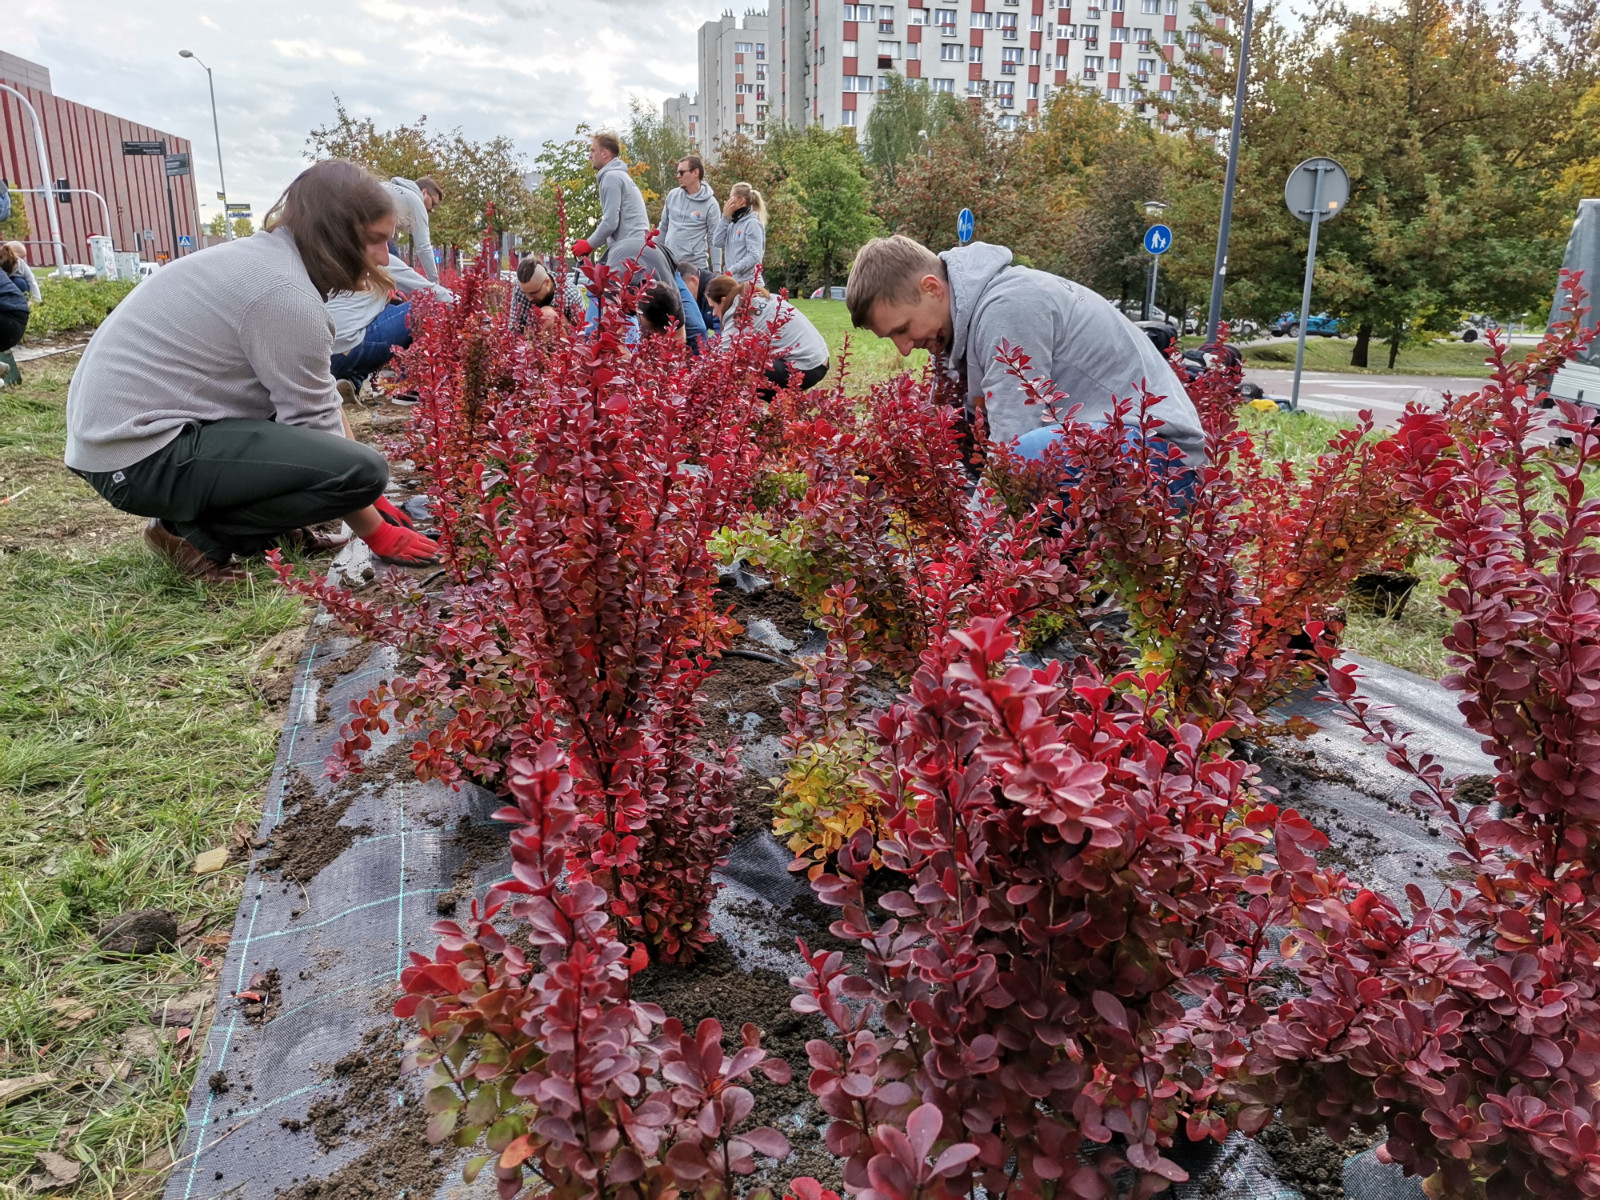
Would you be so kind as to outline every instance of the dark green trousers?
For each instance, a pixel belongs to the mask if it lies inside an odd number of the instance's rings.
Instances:
[[[141,461],[117,472],[77,472],[118,510],[158,519],[216,563],[225,563],[231,555],[249,556],[272,548],[280,535],[295,529],[337,519],[371,504],[383,494],[389,476],[385,459],[369,447],[337,435],[262,420],[238,419],[191,424],[171,443]]]

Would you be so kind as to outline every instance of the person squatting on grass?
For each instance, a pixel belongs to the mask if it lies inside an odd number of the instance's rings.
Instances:
[[[996,358],[1003,340],[1029,354],[1034,373],[1067,394],[1069,406],[1082,405],[1076,419],[1086,424],[1107,422],[1114,397],[1138,396],[1141,383],[1156,400],[1150,411],[1162,424],[1157,451],[1174,444],[1190,468],[1205,462],[1204,435],[1197,411],[1168,362],[1143,333],[1096,292],[1061,277],[1013,264],[1009,248],[978,242],[936,254],[910,238],[898,235],[868,241],[856,255],[845,291],[852,323],[892,342],[902,356],[917,348],[929,351],[960,379],[969,417],[983,410],[990,439],[1036,461],[1061,434],[1041,406],[1027,404],[1019,383]],[[1139,436],[1136,423],[1128,436]]]
[[[430,282],[390,251],[386,268],[394,287],[394,292],[383,292],[370,287],[336,292],[325,303],[335,329],[330,367],[334,380],[350,382],[352,395],[360,391],[367,378],[388,364],[395,350],[410,346],[412,340],[408,322],[411,311],[411,299],[392,304],[391,296],[396,292],[409,296],[427,290],[442,300],[452,301],[455,295],[441,285]]]
[[[232,560],[281,546],[327,551],[347,542],[308,527],[342,517],[385,563],[408,566],[436,563],[439,550],[383,497],[389,470],[381,454],[352,439],[329,368],[334,328],[324,304],[332,293],[365,289],[388,292],[388,244],[395,231],[394,200],[379,182],[350,162],[324,161],[301,173],[269,212],[262,233],[179,259],[129,293],[94,334],[68,388],[66,463],[116,508],[150,518],[144,539],[187,576],[210,582],[234,582],[247,576]]]
[[[11,243],[0,244],[0,354],[9,351],[20,343],[26,331],[31,314],[27,285],[19,268],[19,261],[11,249]]]
[[[712,231],[711,244],[725,250],[724,271],[740,283],[750,283],[755,280],[765,254],[767,215],[762,194],[746,181],[734,184],[723,210],[724,220]]]
[[[761,399],[769,401],[778,388],[787,387],[796,374],[800,390],[808,390],[824,378],[829,366],[829,353],[826,341],[809,319],[791,304],[753,283],[739,284],[731,275],[718,275],[707,285],[706,293],[713,310],[721,322],[724,339],[740,329],[740,312],[748,306],[752,330],[771,331],[773,360],[765,373],[770,386],[757,388]]]
[[[432,283],[438,284],[438,270],[431,241],[431,214],[444,197],[440,185],[431,178],[423,177],[415,181],[400,177],[394,177],[382,185],[393,198],[396,221],[396,235],[403,233],[410,236],[410,262]],[[388,248],[399,257],[399,247],[392,236]]]

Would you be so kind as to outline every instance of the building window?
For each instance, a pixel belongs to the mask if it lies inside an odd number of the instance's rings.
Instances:
[[[1034,49],[1029,52],[1029,66],[1039,66],[1041,62],[1041,50]]]
[[[756,65],[756,79],[763,82],[766,78],[766,65],[763,63]]]
[[[1178,0],[1165,0],[1164,7],[1164,14],[1174,16],[1178,14]]]
[[[1174,92],[1172,88],[1160,89],[1159,95],[1162,100],[1171,101],[1174,97]]]
[[[1115,12],[1125,12],[1125,0],[1111,0],[1110,7],[1110,11]]]
[[[963,60],[962,46],[958,44],[948,44],[940,46],[940,61],[951,61],[958,62]]]
[[[856,127],[856,110],[850,109],[842,110],[840,123],[842,127]]]
[[[994,93],[996,98],[1002,106],[1010,107],[1014,100],[1014,83],[1009,81],[1002,81],[994,84]]]
[[[748,54],[752,52],[752,44],[745,42],[736,42],[734,48],[736,54]]]
[[[1053,22],[1046,22],[1046,41],[1054,40],[1056,36],[1056,28]]]
[[[878,32],[881,34],[892,34],[894,31],[894,21],[891,15],[888,17],[880,17],[878,24]],[[892,13],[892,9],[883,9],[884,12]]]
[[[1001,129],[1005,131],[1015,131],[1018,127],[1018,117],[1014,115],[1003,115],[998,118],[998,124]]]
[[[1086,55],[1083,63],[1086,73],[1085,78],[1094,78],[1093,73],[1103,69],[1104,60],[1102,55]]]
[[[906,44],[905,51],[905,57],[907,61],[916,61],[920,60],[920,47],[921,43],[915,42],[911,42]]]
[[[967,94],[970,96],[987,96],[989,93],[989,83],[984,80],[969,80],[967,86]]]
[[[953,9],[938,9],[935,14],[942,36],[951,37],[955,36],[957,12]]]
[[[1149,53],[1153,39],[1152,30],[1145,28],[1139,28],[1134,31],[1134,39],[1138,46],[1139,51],[1143,53]]]
[[[858,42],[855,40],[843,40],[841,44],[841,53],[844,58],[853,58],[858,57]]]
[[[946,93],[953,93],[955,80],[947,78],[939,78],[935,77],[929,81],[932,91]]]
[[[1127,27],[1116,27],[1111,29],[1110,34],[1110,39],[1112,43],[1126,43],[1129,41],[1130,31]]]
[[[982,46],[973,45],[968,47],[968,61],[971,63],[982,63]]]
[[[1098,20],[1101,16],[1101,11],[1098,5],[1089,5],[1085,12],[1085,16],[1091,20]]]
[[[1044,60],[1043,65],[1045,70],[1049,70],[1053,69],[1053,60],[1054,56],[1048,53],[1044,55]]]
[[[1030,31],[1037,32],[1042,30],[1043,26],[1043,16],[1035,13],[1030,20]]]
[[[1021,59],[1021,48],[1005,48],[1002,52],[1002,63],[1001,70],[1003,74],[1015,74]]]
[[[764,43],[756,43],[755,48],[755,56],[758,61],[765,59],[765,52],[766,48]]]
[[[1177,31],[1173,30],[1163,30],[1163,45],[1177,45]]]
[[[876,9],[874,5],[863,5],[843,4],[842,9],[843,21],[874,21],[876,17]]]
[[[1088,50],[1096,50],[1099,48],[1098,29],[1084,38],[1083,41],[1084,48]]]
[[[1040,97],[1040,85],[1036,83],[1030,83],[1028,86],[1028,100],[1038,100]]]
[[[924,8],[913,8],[908,11],[907,24],[911,26],[924,26],[928,24],[928,11]]]
[[[897,59],[901,58],[901,43],[897,41],[878,41],[877,46],[877,52],[880,59],[884,58]]]
[[[849,92],[872,93],[875,89],[875,76],[844,76],[844,91]]]
[[[987,29],[992,28],[992,14],[985,12],[972,12],[970,15],[970,28],[979,29]]]
[[[1004,39],[1015,40],[1018,35],[1016,14],[998,14],[996,18],[996,24]]]
[[[1199,51],[1202,45],[1203,38],[1203,34],[1200,30],[1194,29],[1190,29],[1186,35],[1188,49],[1192,51]]]
[[[879,77],[879,91],[888,91],[890,87],[890,77],[886,75]]]
[[[1143,14],[1152,15],[1159,13],[1161,0],[1141,0],[1141,11]]]

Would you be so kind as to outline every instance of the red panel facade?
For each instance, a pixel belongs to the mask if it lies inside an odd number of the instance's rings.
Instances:
[[[161,157],[123,157],[122,141],[165,141],[169,153],[189,153],[194,164],[190,141],[7,79],[6,83],[26,95],[42,124],[51,175],[67,179],[67,187],[93,190],[105,198],[110,220],[109,231],[99,201],[80,192],[57,206],[68,262],[91,262],[87,237],[109,232],[118,250],[139,250],[146,260],[176,256]],[[38,157],[32,123],[24,106],[12,94],[0,91],[0,173],[13,187],[38,188],[47,184]],[[56,250],[50,239],[47,203],[44,195],[24,193],[30,227],[29,258],[36,265],[57,266]],[[178,235],[189,235],[197,249],[201,244],[195,178],[192,174],[172,179],[172,191]],[[140,245],[134,234],[149,230],[156,235],[150,246]]]

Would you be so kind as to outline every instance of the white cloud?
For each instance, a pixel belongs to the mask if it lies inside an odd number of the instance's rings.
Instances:
[[[569,138],[577,122],[613,126],[625,119],[631,96],[653,103],[696,87],[696,32],[702,22],[718,18],[727,0],[475,0],[293,0],[272,7],[242,0],[216,0],[202,9],[181,0],[7,0],[7,50],[49,67],[56,94],[191,139],[204,216],[213,211],[217,167],[204,72],[175,53],[189,47],[213,70],[230,199],[252,202],[258,216],[303,167],[307,132],[331,119],[335,93],[352,113],[387,127],[425,115],[436,130],[459,126],[472,139],[509,135],[531,159],[544,140]]]

